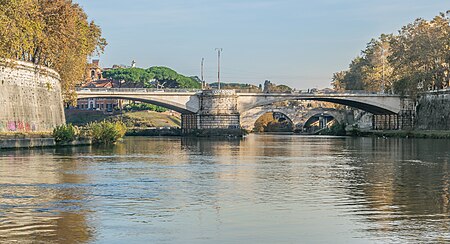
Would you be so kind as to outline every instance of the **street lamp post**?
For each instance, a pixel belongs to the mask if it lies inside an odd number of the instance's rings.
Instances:
[[[384,46],[382,46],[382,50],[381,49],[382,55],[382,89],[381,93],[384,94],[385,92],[385,51]],[[383,45],[383,43],[381,44],[382,45]]]
[[[201,63],[201,83],[202,89],[203,91],[206,87],[204,79],[204,58],[202,58]]]
[[[220,80],[220,61],[221,53],[223,50],[223,48],[218,48],[214,49],[218,52],[218,87],[219,91],[221,89]]]

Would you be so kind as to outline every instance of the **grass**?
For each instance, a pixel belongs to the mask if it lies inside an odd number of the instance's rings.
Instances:
[[[181,127],[181,119],[175,116],[171,116],[168,112],[162,113],[151,111],[127,112],[123,114],[111,115],[104,114],[99,111],[79,111],[75,113],[71,111],[66,112],[66,117],[67,123],[71,123],[75,125],[82,126],[95,121],[111,120],[112,121],[122,121],[126,124],[128,128],[138,128],[161,127]]]
[[[177,117],[168,115],[167,113],[160,113],[152,111],[141,111],[137,112],[133,112],[127,113],[121,116],[123,121],[128,125],[129,123],[133,123],[133,127],[181,127],[181,119]]]

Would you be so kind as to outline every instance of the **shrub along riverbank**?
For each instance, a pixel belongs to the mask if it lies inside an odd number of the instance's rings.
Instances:
[[[70,143],[76,140],[83,140],[87,139],[92,141],[93,144],[112,144],[123,138],[126,132],[127,132],[127,128],[123,122],[118,121],[116,122],[103,121],[101,122],[94,122],[89,124],[85,127],[79,128],[70,124],[66,125],[62,125],[55,128],[53,132],[53,136],[56,142],[60,144]]]
[[[109,145],[113,144],[122,139],[127,131],[125,124],[121,122],[112,122],[105,121],[92,123],[84,127],[79,128],[70,124],[58,126],[52,132],[38,133],[28,132],[30,133],[0,133],[0,150],[7,149],[32,148],[58,147],[71,146],[76,146],[98,144]]]

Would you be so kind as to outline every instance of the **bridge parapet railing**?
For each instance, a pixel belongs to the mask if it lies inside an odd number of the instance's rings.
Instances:
[[[369,91],[363,90],[353,90],[335,91],[330,90],[322,91],[321,90],[315,91],[316,90],[311,91],[299,90],[300,91],[295,91],[291,93],[298,94],[364,94],[383,95],[392,95],[387,93]]]
[[[281,92],[257,92],[251,91],[244,89],[238,89],[237,88],[236,93],[251,93],[272,94],[296,94],[294,95],[303,94],[309,94],[313,95],[318,94],[342,94],[373,95],[393,95],[395,94],[387,93],[370,91],[362,90],[346,90],[342,91],[326,90],[317,90],[313,89],[303,90],[297,90]]]
[[[201,89],[179,88],[162,89],[152,88],[77,88],[76,91],[79,92],[119,92],[142,93],[153,93],[157,92],[176,93],[198,93],[203,91]],[[328,90],[324,91],[318,90],[319,91],[313,90],[306,91],[304,90],[294,90],[296,91],[282,92],[271,92],[269,93],[259,92],[255,94],[278,94],[307,95],[315,95],[340,94],[363,95],[381,95],[385,96],[394,95],[394,94],[378,92],[374,92],[362,90],[356,90],[334,91]],[[256,93],[245,89],[236,89],[235,92],[238,93]],[[448,90],[440,90],[440,92],[448,92]]]
[[[447,88],[432,90],[428,90],[421,93],[421,95],[432,94],[446,94],[450,93],[450,87],[447,87]]]
[[[77,88],[76,91],[79,92],[120,92],[141,93],[145,93],[162,92],[172,93],[174,92],[181,93],[185,92],[188,93],[195,92],[201,92],[201,90],[199,89],[178,88],[170,89],[166,89],[146,88]]]

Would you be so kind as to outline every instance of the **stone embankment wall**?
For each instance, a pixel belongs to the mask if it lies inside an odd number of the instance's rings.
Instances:
[[[450,130],[450,89],[445,91],[430,92],[423,95],[419,98],[418,103],[416,109],[416,129],[425,130]]]
[[[56,71],[27,62],[17,61],[0,60],[0,132],[34,132],[51,131],[54,127],[65,123],[65,119],[61,92],[60,77]]]

